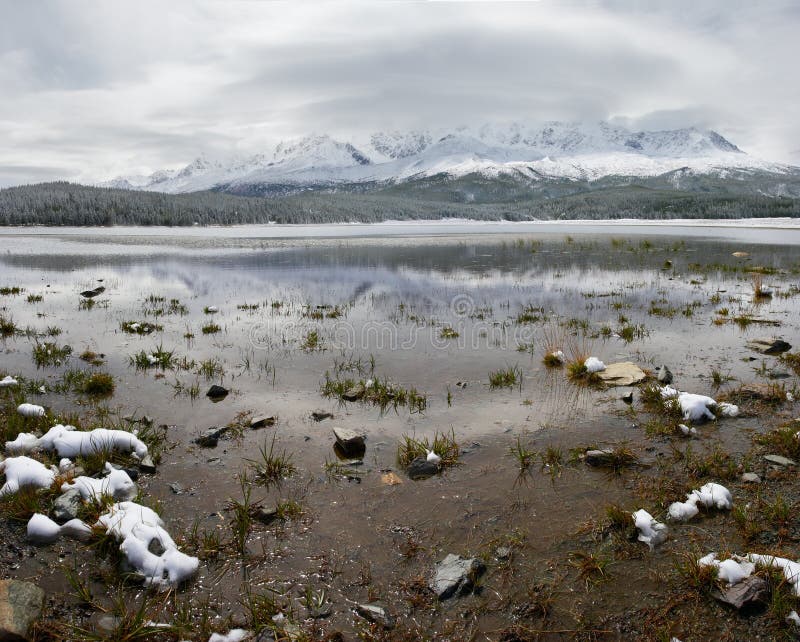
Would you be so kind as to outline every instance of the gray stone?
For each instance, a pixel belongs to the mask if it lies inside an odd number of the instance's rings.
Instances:
[[[211,427],[205,431],[205,432],[193,441],[198,445],[204,447],[212,448],[217,446],[220,437],[227,432],[228,428],[226,427]]]
[[[54,521],[61,524],[77,517],[80,509],[83,504],[82,496],[78,490],[73,488],[61,494],[55,501],[52,508],[51,514]]]
[[[379,624],[385,629],[392,629],[395,625],[394,619],[386,613],[385,609],[375,604],[367,603],[369,604],[357,604],[356,611],[360,616],[371,622]]]
[[[759,576],[752,575],[731,586],[717,588],[711,593],[716,599],[737,609],[763,605],[767,600],[769,593],[769,589],[766,581]]]
[[[24,642],[31,639],[31,629],[33,624],[40,616],[44,605],[45,595],[44,591],[33,583],[15,580],[0,580],[0,641],[7,642]]]
[[[620,397],[620,400],[629,405],[633,403],[633,390],[630,390],[628,393]]]
[[[756,474],[751,472],[747,472],[742,474],[741,481],[748,483],[761,483],[761,478]]]
[[[791,349],[791,345],[785,341],[775,337],[762,337],[748,340],[746,344],[747,347],[762,354],[773,355],[782,353]]]
[[[448,554],[445,559],[438,563],[429,584],[432,591],[437,595],[441,601],[457,595],[464,595],[470,593],[474,588],[476,580],[485,570],[484,564],[476,558],[465,559],[453,554]]]
[[[646,374],[635,364],[631,362],[621,362],[617,363],[607,364],[605,370],[596,373],[599,378],[607,385],[612,386],[628,386],[636,384],[642,381],[646,378]]]
[[[251,429],[256,429],[268,426],[273,426],[276,422],[276,417],[273,415],[260,415],[252,418],[250,424]]]
[[[278,514],[277,509],[273,508],[267,509],[269,508],[259,507],[255,512],[253,516],[257,521],[267,524],[273,521],[278,518]]]
[[[121,623],[120,618],[111,614],[103,613],[95,613],[90,619],[91,626],[94,631],[109,636],[117,631]]]
[[[796,462],[794,460],[778,455],[770,454],[764,456],[764,459],[770,463],[782,466],[795,466]]]
[[[365,435],[348,428],[334,427],[333,431],[336,442],[339,447],[346,456],[353,457],[360,457],[365,452]]]
[[[326,419],[330,419],[334,417],[333,413],[327,411],[321,410],[316,410],[311,413],[312,420],[319,422]]]
[[[169,484],[169,486],[171,490],[174,494],[179,495],[183,493],[184,491],[183,487],[179,484],[179,483],[176,482]]]
[[[601,449],[599,450],[588,450],[584,455],[584,459],[587,464],[593,466],[605,466],[611,464],[614,458],[614,451],[610,449]]]
[[[151,456],[148,453],[139,463],[139,471],[146,473],[156,473],[156,466]]]
[[[783,370],[773,369],[768,372],[768,377],[773,380],[783,379],[787,379],[791,377],[789,372]]]
[[[163,555],[166,551],[166,549],[158,537],[154,537],[148,544],[148,551],[154,555],[159,556]]]
[[[426,479],[439,473],[439,466],[437,463],[429,461],[423,456],[419,456],[410,463],[407,469],[407,473],[410,479],[416,480]]]
[[[655,371],[658,382],[666,385],[672,383],[673,379],[673,375],[667,366],[662,364],[663,365],[658,366]]]
[[[501,561],[508,560],[510,557],[512,552],[510,548],[505,546],[500,546],[495,549],[495,557],[499,560],[503,560]]]

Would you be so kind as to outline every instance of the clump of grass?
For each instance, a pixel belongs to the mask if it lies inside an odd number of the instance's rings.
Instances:
[[[631,512],[624,509],[617,504],[607,504],[605,508],[606,518],[610,529],[616,531],[629,531],[632,527]]]
[[[112,395],[115,389],[115,383],[112,375],[105,373],[94,373],[87,378],[83,384],[81,391],[85,394],[98,397],[103,397]]]
[[[608,574],[608,568],[611,564],[611,560],[604,556],[591,552],[576,551],[570,554],[569,563],[578,570],[578,576],[588,585],[597,583],[609,579]]]
[[[290,477],[295,474],[297,469],[292,462],[292,455],[283,450],[279,452],[275,449],[275,444],[276,438],[274,434],[270,443],[265,442],[259,449],[260,457],[258,460],[248,460],[251,465],[255,480],[259,483],[266,486],[280,482],[284,479]]]
[[[276,506],[276,514],[278,518],[285,521],[288,520],[296,519],[303,514],[303,507],[301,503],[296,500],[288,499],[277,503]]]
[[[528,470],[535,460],[537,452],[529,449],[523,444],[520,436],[517,436],[515,444],[509,448],[509,455],[516,460],[520,471],[524,471]]]
[[[495,371],[491,371],[489,374],[489,379],[490,387],[493,389],[506,387],[511,388],[517,385],[521,386],[523,375],[521,368],[517,366],[511,367]]]
[[[13,295],[18,295],[22,293],[24,289],[17,286],[4,286],[0,288],[0,295],[6,296]]]
[[[143,314],[154,316],[176,315],[186,316],[189,312],[187,306],[181,303],[179,299],[173,298],[167,301],[166,297],[150,294],[144,301],[142,308]]]
[[[401,438],[397,452],[397,461],[400,466],[407,467],[416,457],[426,457],[428,452],[432,451],[441,458],[440,464],[443,468],[454,466],[458,463],[460,452],[459,446],[455,438],[454,432],[451,428],[450,433],[435,433],[432,442],[428,438],[418,439],[404,434]]]
[[[717,587],[717,569],[712,565],[702,565],[697,562],[699,558],[695,555],[687,552],[682,554],[676,564],[678,572],[682,576],[689,587],[702,594],[707,594]]]
[[[242,501],[232,499],[228,501],[227,510],[232,512],[231,526],[233,533],[234,542],[236,549],[243,557],[247,551],[247,540],[253,524],[253,512],[259,507],[251,501],[252,489],[246,477],[242,476],[240,483],[242,494]]]
[[[131,334],[148,335],[156,331],[162,331],[164,326],[144,321],[125,321],[121,323],[121,331]]]
[[[753,440],[760,445],[768,446],[770,450],[794,460],[800,460],[800,421],[792,421],[762,435],[756,435]]]
[[[515,322],[520,325],[537,323],[542,320],[544,313],[544,308],[537,308],[530,305],[523,308],[523,310],[516,316]]]
[[[454,339],[460,337],[459,332],[451,327],[443,327],[440,331],[440,338],[444,340],[449,339]]]
[[[410,412],[423,413],[427,407],[427,396],[413,387],[407,388],[391,383],[387,380],[376,377],[367,381],[348,378],[331,378],[330,373],[325,372],[325,381],[322,386],[322,394],[326,397],[336,397],[343,402],[347,400],[370,403],[379,407],[382,412],[391,407],[396,411],[399,406],[407,407]]]
[[[321,348],[322,341],[321,338],[316,330],[312,330],[307,333],[300,347],[306,351],[313,351]]]
[[[796,375],[800,376],[800,352],[791,353],[787,352],[779,356],[780,360],[794,371]]]
[[[38,368],[50,366],[58,366],[67,360],[72,352],[72,348],[68,345],[60,346],[52,342],[37,342],[33,345],[33,360]]]
[[[49,506],[56,497],[56,491],[48,489],[43,490],[27,486],[21,488],[16,492],[3,495],[0,499],[0,514],[6,519],[18,522],[27,522],[33,514],[38,513],[48,514]]]
[[[129,358],[129,363],[138,369],[145,370],[153,367],[157,367],[163,370],[174,368],[176,358],[173,350],[165,350],[162,343],[157,348],[150,352],[143,350]]]
[[[763,280],[763,274],[758,272],[751,273],[751,283],[753,291],[753,295],[755,299],[764,299],[772,297],[772,291],[764,287]]]
[[[0,336],[5,337],[11,336],[17,333],[18,327],[11,317],[7,317],[4,315],[0,314]]]
[[[643,338],[647,335],[647,331],[643,324],[634,325],[630,324],[626,324],[618,329],[617,333],[620,338],[627,343],[630,343],[635,340]]]
[[[34,303],[42,302],[43,300],[43,295],[29,294],[26,299],[27,303],[33,304]]]
[[[201,329],[202,334],[206,335],[209,334],[214,334],[220,332],[221,328],[218,324],[211,322],[213,323],[208,323],[202,326]]]
[[[224,367],[217,357],[201,361],[198,367],[197,373],[202,376],[207,380],[213,379],[224,374]]]
[[[103,355],[97,353],[88,348],[86,348],[79,356],[80,359],[94,366],[98,366],[104,363]]]

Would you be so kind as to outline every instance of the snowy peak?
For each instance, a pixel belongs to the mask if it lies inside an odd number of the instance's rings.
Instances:
[[[594,180],[607,176],[657,176],[685,168],[688,172],[720,174],[732,169],[754,169],[772,172],[785,172],[787,167],[750,157],[717,132],[695,128],[652,131],[633,131],[610,122],[572,123],[554,121],[535,126],[519,122],[426,130],[376,132],[359,141],[338,140],[326,134],[316,134],[279,143],[272,149],[247,157],[224,162],[200,156],[182,169],[161,171],[148,176],[121,177],[108,182],[106,186],[177,193],[213,189],[243,193],[270,193],[269,185],[306,189],[363,183],[392,184],[438,175],[455,177],[476,173],[490,178],[506,175],[532,180]]]

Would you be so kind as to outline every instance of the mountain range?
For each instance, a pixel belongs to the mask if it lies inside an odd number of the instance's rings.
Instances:
[[[800,168],[760,159],[747,154],[715,131],[693,128],[653,131],[633,131],[608,122],[590,123],[551,122],[535,127],[517,123],[433,130],[377,132],[361,139],[341,140],[322,133],[284,142],[263,153],[223,160],[200,156],[181,169],[158,171],[148,176],[121,176],[99,186],[177,194],[209,190],[245,196],[282,196],[312,191],[361,192],[374,191],[399,195],[424,193],[425,198],[467,202],[483,202],[535,197],[549,197],[635,183],[658,188],[697,191],[733,188],[736,193],[800,197]]]

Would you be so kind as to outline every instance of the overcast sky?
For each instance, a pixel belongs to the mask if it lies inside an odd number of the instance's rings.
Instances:
[[[796,0],[542,1],[505,3],[409,2],[327,3],[112,1],[0,1],[0,186],[57,179],[100,180],[124,173],[142,173],[184,165],[200,154],[250,153],[270,148],[279,140],[313,132],[359,136],[374,130],[512,121],[616,119],[635,128],[707,127],[717,130],[750,154],[800,164],[800,3]]]

